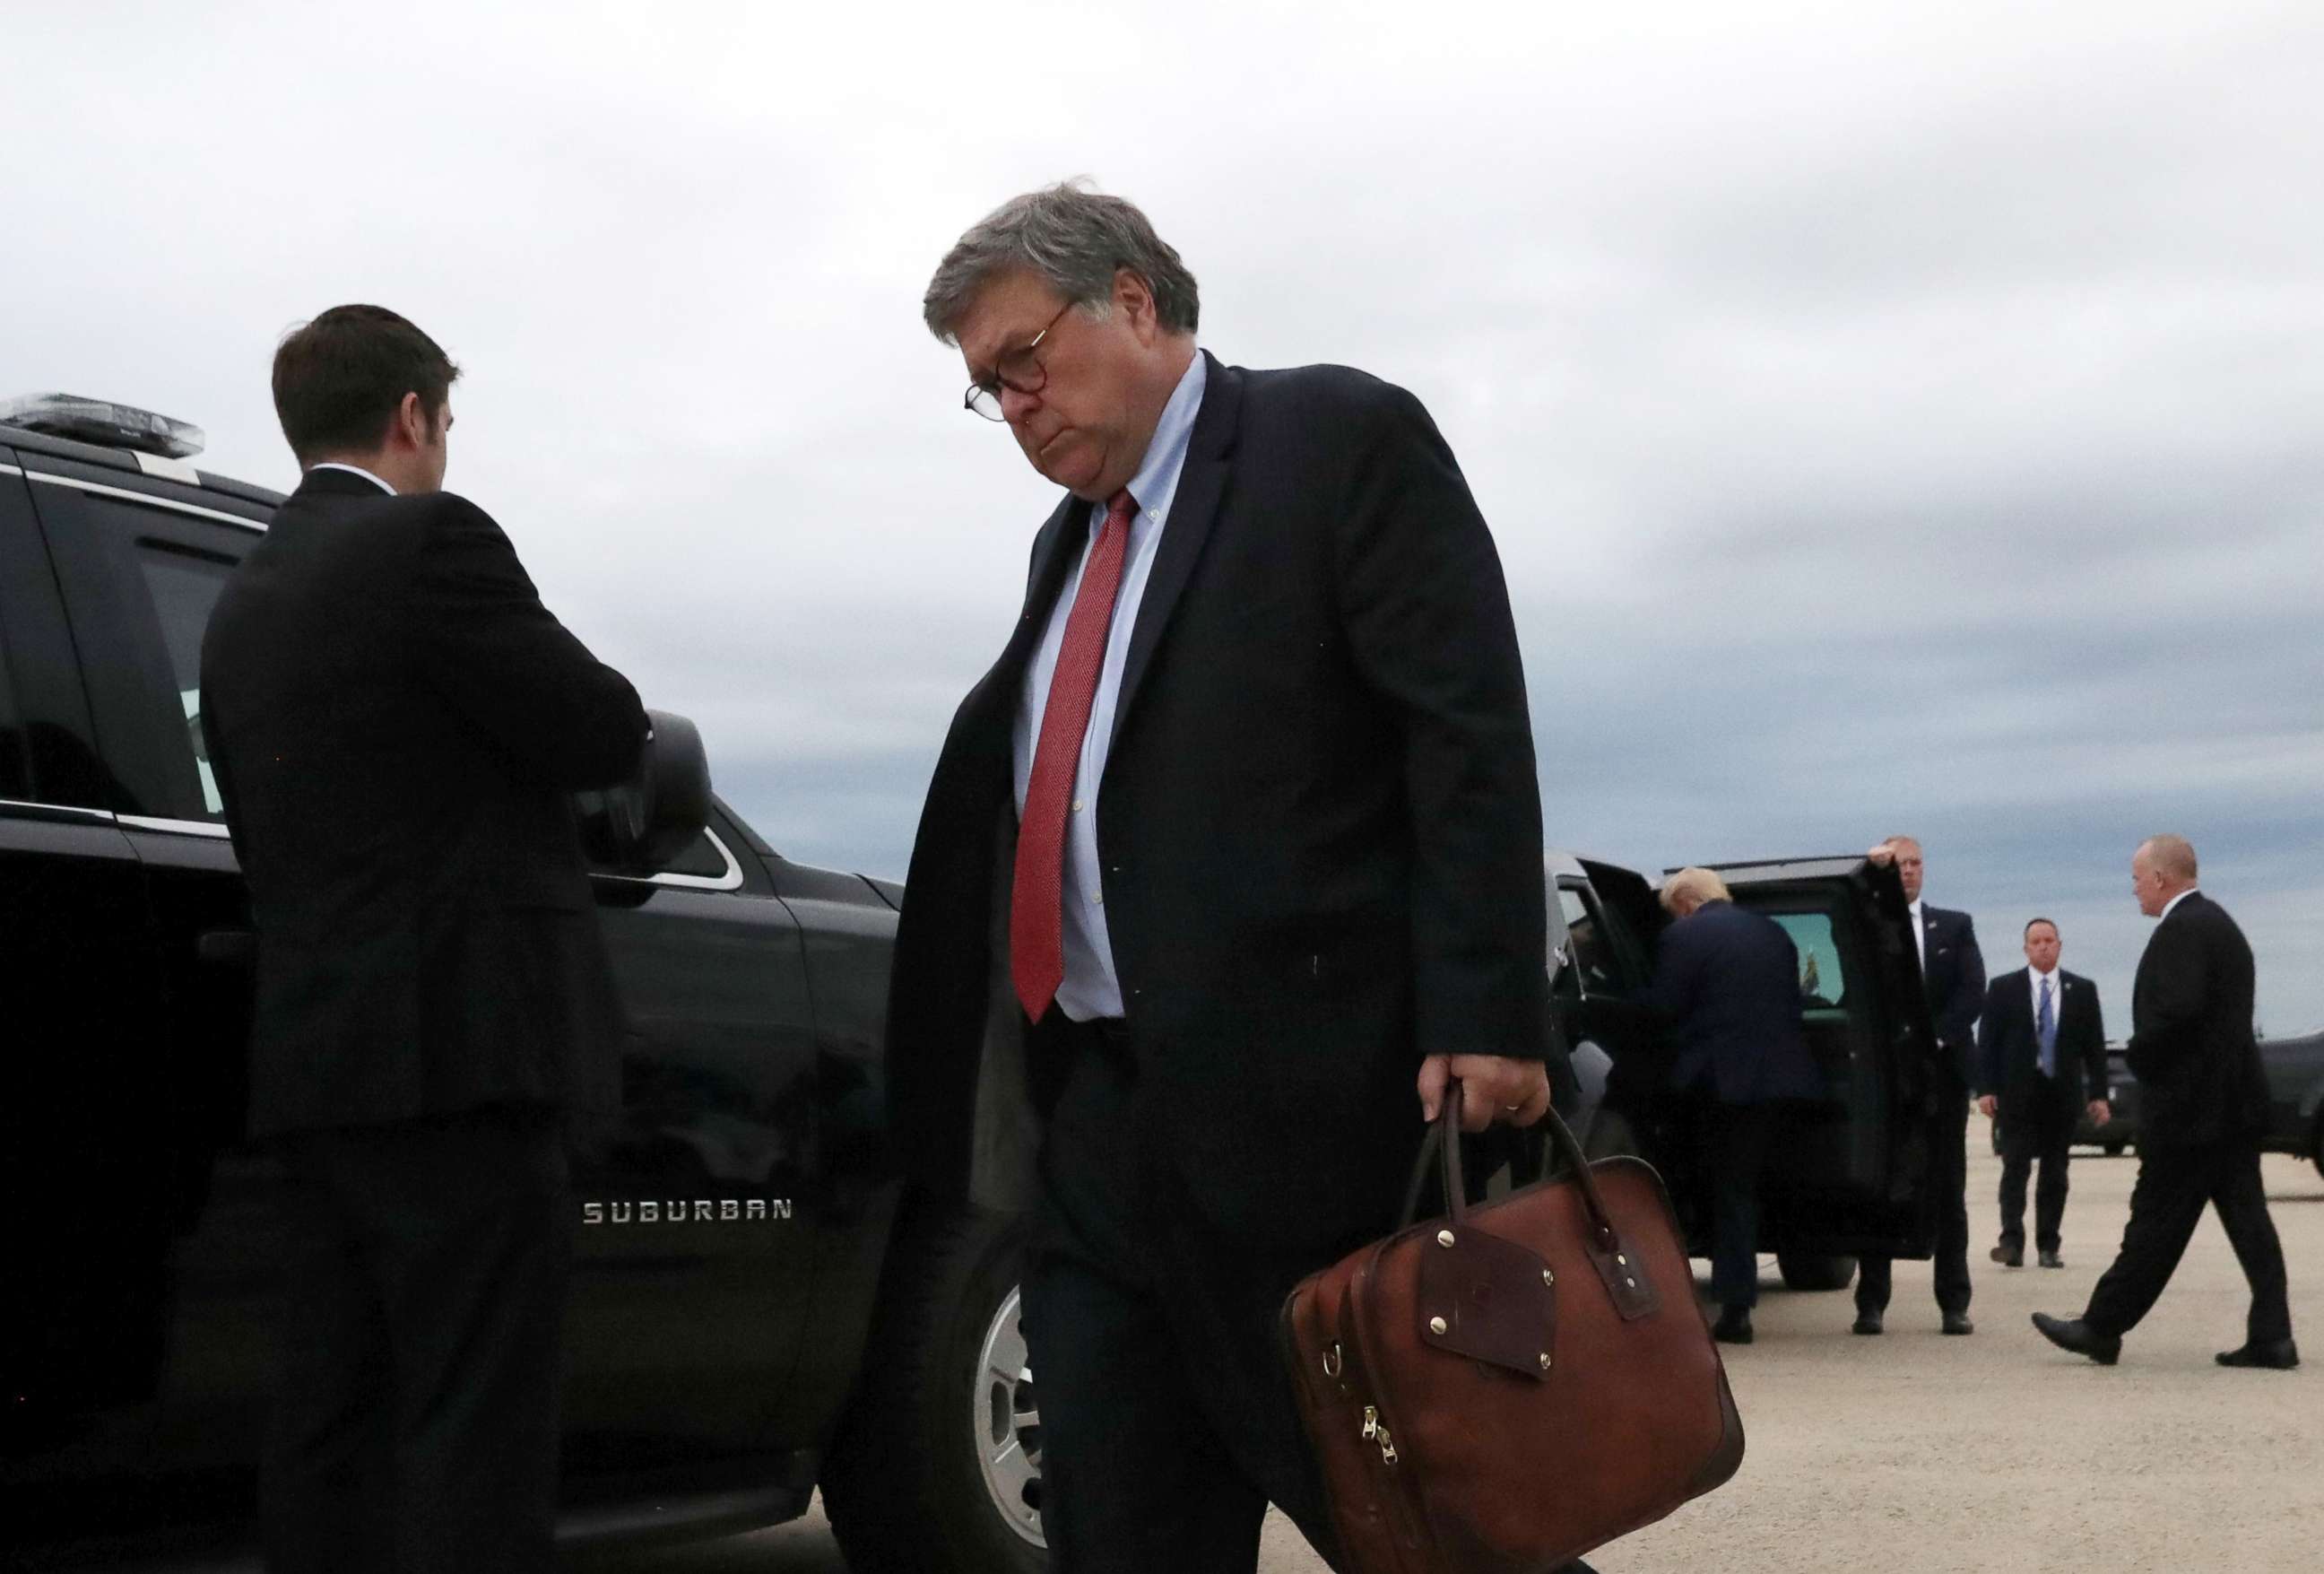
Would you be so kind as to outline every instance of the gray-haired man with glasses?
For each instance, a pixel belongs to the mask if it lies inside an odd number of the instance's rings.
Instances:
[[[1473,1117],[1530,1125],[1550,1106],[1540,817],[1530,727],[1514,628],[1495,548],[1445,442],[1411,394],[1346,366],[1245,371],[1198,350],[1195,280],[1134,206],[1064,185],[1014,199],[965,233],[937,270],[924,301],[927,326],[964,356],[969,411],[1004,422],[1034,468],[1065,492],[1032,540],[1028,594],[1003,650],[955,717],[920,822],[890,991],[890,1080],[899,1127],[933,1198],[982,1192],[1008,1145],[997,1110],[1028,1094],[1038,1134],[1022,1282],[1025,1329],[1041,1390],[1044,1528],[1058,1570],[1250,1571],[1270,1499],[1332,1556],[1330,1521],[1275,1348],[1275,1315],[1297,1279],[1393,1226],[1413,1155],[1451,1076],[1464,1079]]]

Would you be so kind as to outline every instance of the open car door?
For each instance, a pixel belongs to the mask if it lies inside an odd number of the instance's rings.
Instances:
[[[1905,901],[1895,870],[1847,856],[1714,866],[1739,905],[1770,917],[1786,930],[1800,954],[1804,1035],[1825,1082],[1825,1100],[1800,1110],[1763,1174],[1760,1249],[1788,1256],[1867,1255],[1926,1259],[1932,1254],[1938,1199],[1930,1191],[1939,1050],[1925,1004]]]

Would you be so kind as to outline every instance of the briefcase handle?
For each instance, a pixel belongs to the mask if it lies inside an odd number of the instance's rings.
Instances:
[[[1416,1223],[1432,1159],[1438,1164],[1450,1218],[1456,1225],[1467,1219],[1468,1208],[1460,1137],[1464,1093],[1461,1080],[1449,1080],[1439,1118],[1432,1126],[1417,1157],[1401,1221],[1406,1226]],[[1600,1252],[1611,1253],[1618,1246],[1618,1236],[1580,1143],[1554,1107],[1545,1110],[1543,1126],[1579,1187]]]

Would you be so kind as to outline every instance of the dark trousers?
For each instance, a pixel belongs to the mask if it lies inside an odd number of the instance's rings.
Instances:
[[[1078,1024],[1064,1031],[1071,1060],[1064,1091],[1047,1121],[1021,1292],[1023,1322],[1043,1420],[1043,1525],[1053,1574],[1248,1574],[1256,1568],[1261,1523],[1270,1501],[1282,1509],[1329,1562],[1339,1564],[1328,1505],[1278,1347],[1277,1320],[1283,1301],[1302,1277],[1328,1262],[1265,1260],[1204,1222],[1172,1160],[1139,1147],[1135,1069],[1116,1028]]]
[[[263,1468],[262,1502],[267,1566],[277,1574],[464,1574],[551,1569],[557,1489],[561,1328],[574,1227],[562,1124],[551,1110],[489,1109],[389,1125],[300,1134],[283,1142],[287,1184],[282,1239],[281,1372]]]
[[[1276,1344],[1276,1315],[1292,1286],[1320,1263],[1258,1262],[1202,1224],[1167,1157],[1139,1151],[1134,1069],[1118,1030],[1093,1025],[1065,1030],[1071,1060],[1065,1088],[1046,1125],[1022,1291],[1024,1329],[1043,1413],[1043,1525],[1054,1574],[1246,1574],[1256,1567],[1260,1523],[1272,1500],[1330,1557],[1329,1513]]]
[[[1702,1150],[1708,1157],[1713,1215],[1713,1297],[1728,1309],[1756,1306],[1757,1296],[1758,1190],[1761,1173],[1775,1128],[1777,1106],[1771,1104],[1738,1104],[1704,1100],[1697,1108],[1705,1140]]]
[[[2247,1136],[2222,1143],[2184,1146],[2143,1144],[2130,1215],[2117,1258],[2094,1289],[2083,1319],[2095,1333],[2117,1337],[2132,1329],[2152,1308],[2174,1271],[2208,1204],[2215,1207],[2252,1291],[2246,1337],[2256,1343],[2291,1338],[2285,1265],[2278,1237],[2267,1209],[2255,1141]]]
[[[1998,1106],[2003,1162],[1998,1195],[2001,1245],[2022,1253],[2025,1243],[2024,1217],[2028,1180],[2038,1161],[2039,1178],[2035,1194],[2035,1243],[2038,1251],[2054,1253],[2060,1249],[2062,1217],[2069,1192],[2069,1149],[2081,1111],[2048,1079],[2039,1079],[2006,1094]]]
[[[1967,1090],[1949,1075],[1938,1097],[1939,1108],[1933,1129],[1930,1184],[1939,1206],[1933,1265],[1934,1296],[1941,1313],[1965,1313],[1970,1305],[1972,1291],[1968,1264],[1969,1227],[1966,1198]],[[1858,1312],[1884,1313],[1892,1292],[1891,1260],[1886,1257],[1861,1257],[1855,1298]]]

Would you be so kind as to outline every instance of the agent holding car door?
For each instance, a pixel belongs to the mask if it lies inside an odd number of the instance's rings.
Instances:
[[[562,1119],[574,1106],[610,1107],[616,1092],[617,1010],[568,793],[622,781],[641,760],[649,722],[630,682],[595,659],[543,606],[504,533],[475,505],[443,491],[455,366],[410,321],[375,306],[337,306],[286,337],[274,357],[273,393],[285,435],[306,474],[221,595],[203,643],[201,718],[258,931],[258,979],[251,1050],[249,1131],[278,1147],[285,1166],[281,1378],[261,1483],[268,1566],[275,1571],[549,1569],[554,1560],[561,1329],[573,1227]]]
[[[1937,1198],[1938,1227],[1933,1263],[1934,1290],[1943,1334],[1967,1336],[1975,1330],[1969,1315],[1972,1289],[1968,1264],[1969,1230],[1966,1200],[1966,1149],[1969,1094],[1977,1078],[1973,1029],[1983,1003],[1987,979],[1969,914],[1923,904],[1921,897],[1924,869],[1922,846],[1911,836],[1889,837],[1866,855],[1873,864],[1895,866],[1908,905],[1926,999],[1940,1049],[1931,1186]],[[1860,1257],[1854,1334],[1881,1335],[1892,1282],[1890,1258]]]

